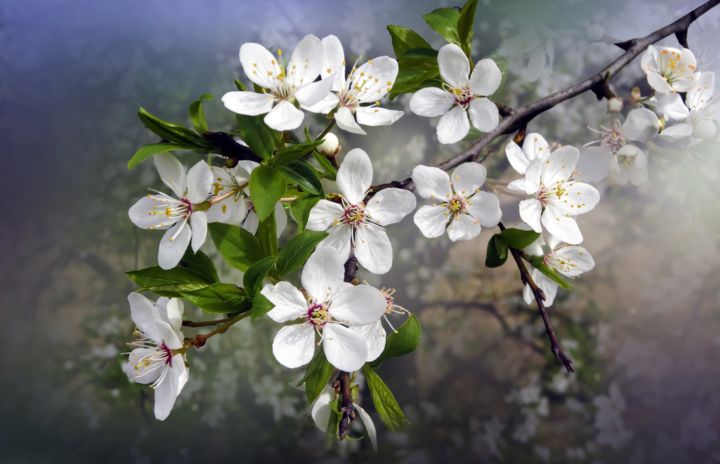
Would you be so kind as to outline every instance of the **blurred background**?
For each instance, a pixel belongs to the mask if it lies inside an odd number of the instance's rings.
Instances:
[[[306,33],[339,35],[349,61],[393,53],[386,24],[411,26],[438,47],[443,41],[424,24],[421,15],[452,1],[178,1],[4,0],[0,5],[0,127],[3,163],[0,279],[0,418],[0,461],[10,463],[115,462],[441,462],[720,462],[720,312],[720,221],[717,144],[650,159],[650,182],[638,188],[603,183],[601,205],[579,221],[597,268],[576,281],[573,292],[562,291],[550,312],[563,343],[577,364],[577,373],[569,376],[551,356],[536,309],[523,304],[517,270],[510,264],[492,271],[484,267],[484,251],[491,229],[469,242],[423,239],[409,218],[391,229],[396,265],[383,279],[361,273],[372,283],[397,288],[396,302],[418,314],[425,330],[417,353],[385,363],[380,372],[413,422],[407,430],[395,434],[381,427],[377,455],[364,440],[329,449],[309,417],[302,392],[294,387],[300,374],[280,367],[269,352],[275,325],[245,321],[190,355],[191,379],[166,422],[154,421],[148,390],[129,383],[120,367],[132,329],[126,295],[134,288],[123,272],[155,264],[159,235],[132,227],[126,209],[149,188],[161,185],[150,162],[129,173],[125,164],[138,146],[155,140],[135,117],[139,104],[166,120],[187,123],[186,106],[205,91],[216,95],[205,107],[211,129],[230,130],[234,118],[218,101],[242,77],[237,50],[245,40],[288,50]],[[645,35],[698,5],[701,1],[482,0],[476,16],[475,58],[494,56],[508,72],[496,100],[515,107],[594,73],[621,52],[611,42]],[[371,129],[365,138],[337,132],[345,149],[362,147],[372,156],[377,182],[405,177],[417,163],[435,163],[462,150],[470,140],[449,147],[437,144],[433,122],[409,114],[406,95],[388,105],[407,112],[393,127]],[[599,137],[587,128],[610,125],[604,104],[588,93],[537,118],[529,127],[553,142],[580,146]],[[719,9],[704,16],[690,28],[689,41],[702,70],[718,70]],[[512,180],[502,144],[493,145],[485,165],[494,179]],[[637,61],[613,82],[624,97],[635,84],[647,90]],[[505,224],[517,224],[517,199],[502,196]],[[210,240],[203,250],[214,256]],[[238,278],[225,268],[226,280]]]

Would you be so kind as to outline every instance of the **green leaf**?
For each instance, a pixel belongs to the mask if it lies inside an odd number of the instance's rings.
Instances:
[[[439,34],[449,42],[462,46],[458,31],[458,22],[460,15],[460,11],[456,8],[439,8],[423,16],[426,22],[433,30]]]
[[[145,126],[147,128],[159,136],[165,141],[170,142],[185,147],[191,147],[198,150],[208,149],[212,146],[208,142],[194,132],[187,128],[177,124],[168,122],[161,119],[148,112],[148,111],[141,107],[138,111],[138,115]]]
[[[213,264],[208,257],[201,252],[193,253],[188,249],[178,266],[172,269],[166,270],[156,266],[140,270],[131,271],[127,273],[128,277],[139,286],[141,291],[150,291],[161,296],[174,297],[181,297],[184,291],[198,290],[218,281],[218,277]]]
[[[390,430],[396,431],[402,428],[409,422],[405,416],[397,401],[389,388],[375,371],[367,364],[361,369],[364,375],[376,410],[381,419]]]
[[[311,210],[314,206],[323,197],[317,196],[311,196],[299,198],[290,203],[289,208],[292,217],[298,225],[298,229],[301,233],[306,225]]]
[[[331,162],[327,157],[321,154],[316,151],[312,154],[315,159],[320,165],[323,169],[322,175],[326,178],[335,181],[337,173],[337,169]]]
[[[558,284],[561,288],[568,289],[572,289],[572,285],[568,281],[563,278],[563,276],[554,269],[547,265],[544,261],[544,257],[540,256],[534,256],[530,258],[530,262],[533,266],[539,270],[545,275]]]
[[[262,116],[256,116],[236,115],[237,129],[238,134],[247,145],[251,151],[264,159],[270,158],[278,144],[278,138],[274,132],[264,123]]]
[[[204,311],[210,313],[235,313],[245,311],[251,308],[252,301],[247,295],[244,290],[233,284],[223,283],[215,283],[199,289],[181,292],[183,297],[200,308]]]
[[[415,31],[406,27],[395,25],[388,25],[387,29],[391,36],[392,44],[396,57],[399,57],[412,49],[420,49],[425,48],[430,49],[433,47]]]
[[[398,57],[399,68],[399,72],[391,92],[391,97],[404,93],[413,92],[421,88],[431,86],[440,87],[442,83],[437,62],[437,51],[430,48],[428,49],[413,49]]]
[[[527,230],[512,228],[508,228],[497,234],[509,247],[521,250],[532,244],[534,242],[540,237],[540,233],[531,230]]]
[[[211,223],[208,226],[212,239],[221,256],[232,266],[242,271],[246,271],[253,264],[265,256],[263,253],[259,242],[255,236],[241,227],[218,223]]]
[[[286,190],[286,185],[285,178],[281,175],[279,171],[268,166],[261,165],[254,169],[251,174],[249,183],[250,195],[253,202],[254,208],[259,220],[263,221],[274,211],[275,205],[280,199]]]
[[[306,231],[297,235],[292,239],[279,251],[273,275],[278,278],[281,278],[287,274],[299,270],[305,263],[312,253],[319,242],[327,236],[327,232]]]
[[[326,444],[329,449],[338,439],[339,435],[339,425],[341,420],[340,405],[340,400],[338,395],[334,395],[330,405],[330,412],[328,420],[328,424],[326,430]]]
[[[375,368],[379,367],[382,362],[387,359],[404,355],[415,350],[419,342],[421,336],[422,330],[419,320],[415,315],[411,314],[407,319],[397,330],[397,332],[392,332],[388,335],[384,349],[382,353],[371,365]]]
[[[312,140],[306,142],[291,144],[279,149],[276,156],[278,165],[283,165],[300,159],[311,154],[316,147],[322,144],[323,140]]]
[[[297,160],[284,165],[279,166],[280,171],[287,177],[289,181],[295,183],[305,191],[316,196],[322,194],[323,190],[322,184],[315,169],[307,163],[303,161]]]
[[[208,131],[208,128],[204,113],[202,109],[202,102],[206,100],[210,100],[214,97],[210,94],[207,93],[202,95],[195,101],[189,106],[188,110],[189,116],[194,127],[197,132],[201,135]]]
[[[335,368],[326,360],[323,349],[318,349],[306,370],[305,376],[302,381],[305,385],[306,396],[308,404],[312,404],[320,394],[328,383]]]
[[[502,266],[506,261],[508,257],[508,245],[500,238],[499,234],[495,234],[489,239],[486,254],[485,265],[492,268]]]
[[[267,218],[259,222],[257,230],[255,235],[258,239],[263,254],[267,256],[274,256],[277,252],[278,245],[277,234],[277,228],[274,209]]]
[[[267,256],[257,262],[247,270],[243,276],[243,286],[248,295],[254,295],[260,291],[262,287],[264,278],[265,278],[274,265],[276,258],[273,256]]]
[[[467,56],[471,57],[471,44],[474,33],[474,23],[475,13],[477,8],[478,0],[468,0],[460,11],[457,27],[458,35],[460,41],[461,47]]]
[[[254,321],[262,317],[274,307],[272,303],[259,292],[255,294],[252,302],[251,315],[251,320]]]
[[[191,146],[185,147],[173,144],[160,143],[158,144],[151,144],[145,145],[139,148],[128,162],[128,169],[133,169],[138,165],[147,159],[156,154],[168,152],[173,150],[190,149],[194,149]]]

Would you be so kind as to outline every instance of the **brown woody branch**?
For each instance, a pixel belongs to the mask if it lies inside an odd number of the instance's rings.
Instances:
[[[350,373],[344,371],[340,371],[334,385],[340,396],[340,407],[341,417],[338,429],[338,435],[340,439],[344,439],[349,432],[352,422],[356,419],[356,414],[352,399],[351,386],[351,377]],[[344,281],[352,283],[358,270],[358,262],[355,256],[351,255],[344,265]]]

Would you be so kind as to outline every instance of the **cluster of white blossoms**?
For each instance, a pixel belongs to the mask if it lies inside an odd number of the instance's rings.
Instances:
[[[648,180],[648,163],[651,153],[671,149],[691,150],[694,144],[716,141],[720,138],[720,122],[713,98],[715,82],[714,72],[699,72],[694,54],[688,48],[659,47],[650,46],[642,56],[641,66],[647,77],[647,81],[656,94],[645,98],[636,98],[635,107],[629,111],[622,123],[614,113],[611,127],[593,131],[600,133],[601,139],[590,143],[583,153],[578,169],[578,177],[591,181],[600,181],[607,177],[617,184],[631,183],[638,186]]]

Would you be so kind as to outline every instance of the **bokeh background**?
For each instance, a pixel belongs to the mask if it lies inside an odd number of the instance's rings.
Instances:
[[[450,2],[409,1],[179,1],[5,0],[0,4],[0,130],[2,147],[0,297],[0,462],[12,463],[113,462],[468,462],[720,462],[720,315],[718,146],[652,159],[650,182],[639,188],[601,184],[601,205],[579,220],[597,267],[560,296],[550,312],[563,343],[577,363],[577,374],[567,375],[549,354],[542,325],[534,309],[523,304],[516,270],[509,264],[499,270],[484,269],[484,248],[492,230],[469,242],[423,239],[409,218],[392,229],[396,266],[382,280],[363,274],[372,283],[398,288],[397,302],[420,315],[425,332],[417,353],[386,363],[380,371],[414,423],[404,432],[392,433],[380,427],[380,451],[374,455],[364,440],[328,450],[307,413],[302,392],[293,387],[300,374],[279,367],[270,354],[273,324],[244,322],[191,355],[191,379],[167,422],[155,422],[147,390],[129,384],[119,368],[132,328],[125,296],[134,288],[123,272],[154,264],[159,235],[135,229],[127,218],[127,208],[158,180],[150,162],[129,173],[125,164],[136,148],[154,139],[135,117],[139,104],[168,121],[186,122],[186,106],[203,92],[221,96],[241,74],[237,55],[240,44],[250,40],[289,50],[305,33],[339,35],[350,59],[393,53],[386,24],[412,26],[437,46],[442,42],[422,21],[422,14]],[[493,56],[508,69],[506,83],[496,99],[510,105],[522,104],[586,76],[620,53],[611,41],[644,35],[698,5],[700,1],[483,0],[478,10],[474,56]],[[345,148],[362,147],[372,155],[378,182],[404,177],[418,162],[433,163],[460,151],[468,142],[439,147],[431,121],[408,114],[392,127],[371,129],[367,138],[339,134]],[[597,138],[587,127],[609,125],[604,105],[588,93],[534,120],[531,127],[552,141],[580,145]],[[720,10],[705,15],[690,30],[689,40],[703,70],[717,70]],[[486,163],[493,179],[512,179],[500,144],[493,146]],[[216,99],[206,106],[211,128],[230,129],[233,117]],[[614,82],[621,94],[644,81],[637,61]],[[505,224],[517,222],[517,200],[502,196]],[[391,106],[407,109],[407,98],[400,97]],[[225,268],[226,279],[238,278]]]

